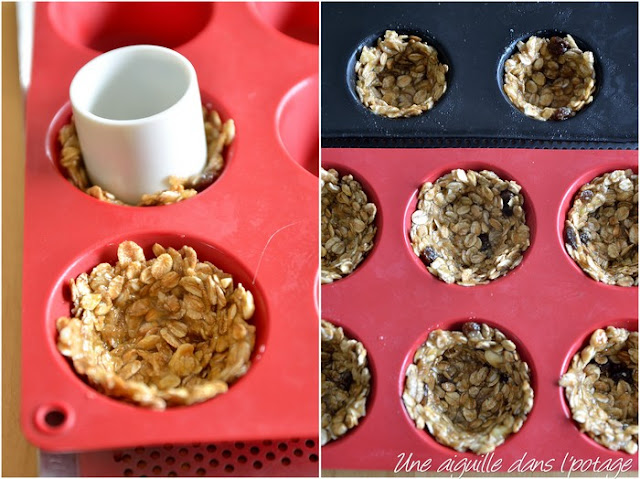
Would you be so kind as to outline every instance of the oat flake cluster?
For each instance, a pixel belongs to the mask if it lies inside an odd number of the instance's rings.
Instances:
[[[330,283],[351,273],[356,268],[373,246],[373,241],[376,231],[375,220],[377,209],[373,203],[369,203],[360,183],[353,179],[353,175],[346,175],[341,178],[335,169],[325,170],[321,168],[321,238],[322,242],[321,251],[321,284]]]
[[[529,366],[520,357],[513,342],[500,331],[485,324],[470,322],[464,324],[461,331],[436,330],[431,332],[426,342],[416,351],[412,365],[407,368],[404,392],[402,398],[408,414],[419,429],[427,428],[429,432],[440,443],[461,452],[469,450],[477,454],[487,454],[505,441],[508,436],[519,431],[532,408],[534,395],[530,382]]]
[[[596,84],[595,80],[594,57],[592,52],[583,52],[576,44],[570,34],[563,38],[556,36],[549,38],[530,37],[526,43],[518,42],[517,51],[504,64],[504,92],[515,106],[526,115],[535,119],[545,121],[550,120],[559,121],[572,117],[586,105],[592,102]]]
[[[638,449],[638,334],[621,328],[609,327],[604,330],[600,329],[595,331],[590,338],[589,345],[575,355],[567,372],[560,381],[560,385],[565,388],[565,394],[571,409],[573,419],[578,423],[581,431],[586,433],[597,442],[612,450],[623,450],[630,454],[635,454]]]
[[[596,178],[582,187],[577,194],[567,216],[565,227],[566,248],[569,254],[583,270],[595,280],[611,285],[628,286],[638,285],[638,176],[629,169],[610,172]]]
[[[423,260],[430,272],[446,282],[469,286],[486,283],[507,273],[522,261],[522,256],[530,244],[530,233],[523,208],[524,199],[517,182],[501,180],[494,172],[485,170],[479,171],[456,169],[440,178],[434,183],[426,182],[420,189],[416,211],[412,214],[410,236],[413,252]]]
[[[195,196],[199,190],[203,189],[210,184],[218,177],[224,166],[223,150],[232,143],[235,136],[235,127],[234,120],[230,119],[223,123],[219,115],[215,110],[209,111],[203,107],[203,111],[206,139],[208,147],[208,159],[204,169],[200,174],[187,178],[170,177],[168,181],[170,186],[168,190],[143,195],[137,206],[151,206],[173,204]],[[88,177],[83,160],[75,125],[72,118],[71,123],[63,126],[59,132],[58,139],[61,146],[60,163],[71,183],[76,187],[99,200],[115,204],[124,204],[111,193],[96,185],[92,185]]]
[[[322,319],[321,324],[321,385],[322,423],[321,446],[342,436],[350,429],[356,426],[360,418],[366,415],[366,403],[370,388],[370,375],[367,359],[367,351],[359,341],[346,337],[341,327],[337,327],[329,322]]]
[[[255,326],[248,324],[254,313],[255,308],[252,294],[240,284],[234,287],[233,277],[208,262],[200,262],[192,248],[185,246],[178,251],[155,244],[153,248],[154,258],[146,260],[142,248],[132,241],[125,241],[118,246],[118,260],[114,267],[108,263],[99,264],[89,274],[83,273],[70,283],[73,305],[72,316],[57,319],[59,352],[71,359],[76,372],[85,377],[92,386],[107,395],[154,409],[197,403],[227,391],[229,384],[247,372],[255,340]]]
[[[376,47],[364,47],[355,67],[357,77],[356,90],[362,103],[376,114],[392,118],[417,116],[431,109],[447,89],[446,76],[448,65],[439,62],[437,50],[415,35],[399,35],[396,31],[387,30],[383,38],[378,39]]]

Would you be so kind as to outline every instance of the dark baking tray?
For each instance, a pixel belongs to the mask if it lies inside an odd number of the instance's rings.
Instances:
[[[321,130],[323,147],[351,146],[362,147],[507,147],[633,149],[638,145],[638,3],[397,3],[325,3],[321,5],[322,31]],[[560,122],[542,122],[527,117],[511,105],[501,90],[502,65],[514,50],[517,41],[539,32],[571,33],[580,46],[594,52],[596,66],[597,88],[593,102],[571,119]],[[374,114],[360,103],[355,92],[354,64],[364,45],[372,45],[386,29],[394,29],[401,33],[417,33],[436,47],[449,64],[448,90],[432,110],[418,117],[402,119],[389,119]]]

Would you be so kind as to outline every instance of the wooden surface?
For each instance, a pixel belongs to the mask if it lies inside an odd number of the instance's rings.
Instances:
[[[19,84],[15,4],[2,3],[2,10],[2,219],[3,223],[2,234],[2,376],[3,403],[2,408],[2,476],[37,476],[37,462],[36,449],[27,442],[22,434],[19,423],[20,393],[21,298],[24,171],[25,160],[23,99]]]

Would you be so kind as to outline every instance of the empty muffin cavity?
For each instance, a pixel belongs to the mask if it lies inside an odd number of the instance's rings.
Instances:
[[[437,50],[415,35],[399,35],[396,31],[386,30],[384,38],[379,38],[375,47],[364,47],[355,67],[357,77],[356,90],[361,102],[376,114],[391,118],[416,116],[431,110],[447,89],[446,74],[449,66],[439,61]]]
[[[402,397],[406,410],[418,429],[427,428],[430,434],[439,442],[458,451],[471,451],[478,454],[488,453],[504,442],[509,435],[519,431],[533,405],[533,392],[528,364],[519,357],[515,344],[500,331],[485,324],[469,322],[463,325],[461,331],[436,330],[431,332],[426,342],[416,351],[412,364],[407,368],[404,391]]]
[[[323,445],[342,436],[350,429],[356,426],[361,418],[366,415],[366,402],[369,394],[371,381],[367,358],[367,352],[362,343],[345,335],[343,329],[327,321],[321,320],[321,377],[322,429],[321,444]]]
[[[521,40],[517,44],[517,51],[504,63],[504,81],[503,90],[515,107],[531,118],[543,121],[559,121],[572,117],[586,105],[592,102],[596,84],[593,53],[589,51],[583,52],[570,34],[564,37],[556,36],[545,38],[531,36],[524,44]]]
[[[524,201],[520,186],[514,181],[503,180],[496,173],[485,170],[479,171],[456,169],[438,179],[435,183],[427,182],[420,189],[416,211],[412,213],[410,236],[413,251],[426,265],[430,272],[446,282],[469,286],[486,283],[503,275],[521,263],[524,251],[530,246],[530,231],[527,225],[523,207]]]
[[[373,247],[373,242],[377,229],[375,222],[377,210],[376,205],[370,202],[360,183],[350,174],[340,177],[335,169],[325,170],[321,168],[321,265],[321,280],[322,284],[330,283],[352,273]]]
[[[565,390],[565,394],[570,407],[573,419],[577,422],[581,431],[587,434],[600,444],[612,450],[622,450],[634,455],[638,449],[638,333],[609,326],[606,330],[598,329],[592,335],[588,345],[574,356],[568,370],[560,380],[560,384]]]
[[[628,286],[638,285],[638,177],[631,169],[610,172],[596,178],[581,187],[575,198],[565,223],[565,239],[567,252],[581,268],[595,280],[611,285]]]

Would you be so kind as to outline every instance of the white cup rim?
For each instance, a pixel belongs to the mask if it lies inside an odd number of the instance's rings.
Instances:
[[[111,50],[94,58],[81,67],[76,73],[70,85],[69,92],[72,109],[76,112],[91,120],[105,125],[118,126],[131,126],[140,125],[160,119],[161,117],[170,113],[188,94],[193,85],[197,85],[197,78],[195,69],[189,60],[179,53],[169,48],[155,45],[144,44],[121,47]],[[188,78],[188,84],[183,94],[168,107],[156,113],[140,118],[121,120],[105,118],[95,114],[88,109],[84,107],[83,102],[78,102],[78,86],[83,79],[83,75],[91,68],[94,68],[101,63],[112,60],[112,56],[127,55],[140,51],[151,51],[158,52],[177,61],[177,64],[184,68]]]

